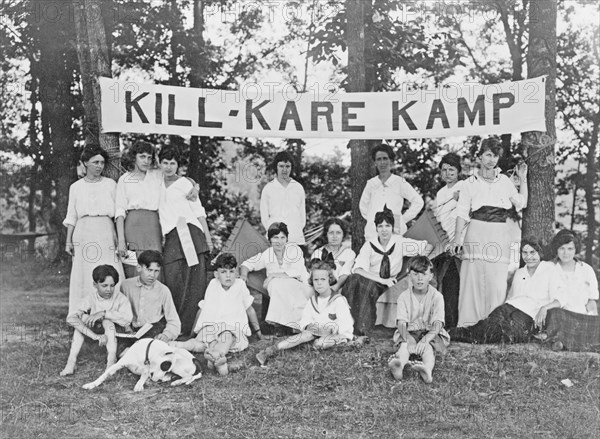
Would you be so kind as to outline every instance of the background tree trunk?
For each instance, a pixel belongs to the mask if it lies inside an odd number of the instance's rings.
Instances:
[[[191,45],[189,64],[191,68],[189,78],[191,87],[202,87],[204,79],[204,71],[203,64],[204,60],[205,42],[203,37],[204,27],[204,10],[205,2],[201,0],[194,0],[193,7],[193,27],[192,32],[193,38]],[[190,143],[188,176],[195,180],[199,184],[201,188],[206,188],[208,184],[206,176],[206,170],[201,149],[201,139],[197,136],[191,136]]]
[[[598,181],[597,150],[599,135],[600,115],[596,115],[595,119],[593,122],[593,128],[586,158],[585,193],[586,207],[586,213],[587,235],[585,243],[585,258],[586,262],[596,268],[598,266],[593,262],[594,249],[598,244],[596,237],[597,231],[596,212],[597,206],[595,202],[594,191],[594,184]]]
[[[346,0],[348,60],[348,92],[366,92],[365,40],[365,16],[367,5],[371,0]],[[369,144],[367,140],[352,140],[348,143],[351,150],[351,163],[350,172],[352,200],[352,246],[355,252],[359,251],[364,241],[364,228],[366,222],[360,213],[359,204],[362,193],[370,174]]]
[[[111,0],[79,0],[74,2],[74,10],[77,38],[77,45],[84,96],[85,125],[90,131],[89,139],[97,138],[102,148],[109,154],[110,162],[104,171],[105,175],[116,180],[120,174],[120,155],[119,138],[117,133],[101,133],[102,119],[100,104],[100,95],[99,76],[112,77],[110,54],[109,48],[107,43],[105,18],[111,15],[106,12],[102,13],[102,8],[111,9],[113,5]],[[86,142],[89,135],[86,131]]]
[[[531,0],[529,14],[529,24],[530,28],[527,61],[528,79],[544,75],[548,75],[545,82],[546,90],[546,132],[522,132],[522,141],[527,153],[529,169],[528,174],[529,196],[528,206],[524,212],[522,236],[533,236],[548,244],[554,233],[555,214],[554,167],[554,149],[556,141],[555,115],[556,71],[556,40],[557,0]]]
[[[60,260],[65,257],[64,246],[66,239],[66,229],[61,225],[67,211],[69,187],[75,178],[75,169],[74,152],[75,136],[72,128],[71,99],[71,87],[73,80],[73,74],[68,61],[68,40],[70,28],[66,24],[68,16],[64,15],[58,20],[43,20],[40,27],[40,36],[39,89],[42,112],[46,116],[47,125],[44,135],[48,137],[50,144],[50,159],[43,170],[44,174],[48,172],[54,181],[54,208],[50,209],[47,219],[50,230],[55,231],[58,237],[56,259]]]

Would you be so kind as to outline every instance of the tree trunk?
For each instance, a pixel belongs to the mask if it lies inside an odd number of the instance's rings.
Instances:
[[[546,92],[545,112],[546,122],[546,132],[522,132],[522,142],[526,149],[529,168],[528,172],[529,196],[528,206],[524,212],[522,236],[534,236],[546,243],[550,241],[554,232],[555,215],[554,166],[554,149],[556,141],[555,114],[556,44],[557,0],[531,0],[529,14],[529,24],[530,28],[527,61],[528,79],[544,75],[548,75],[545,82]]]
[[[194,0],[193,7],[193,27],[192,32],[193,38],[191,42],[192,50],[188,51],[191,55],[188,63],[190,67],[190,72],[189,79],[191,87],[202,88],[204,79],[204,60],[205,42],[203,37],[204,25],[204,12],[205,2],[201,0]],[[201,151],[201,142],[199,136],[191,136],[190,143],[188,176],[195,180],[203,188],[207,187],[206,172],[203,162]]]
[[[31,65],[30,69],[31,75],[30,98],[31,109],[30,109],[28,133],[30,148],[31,152],[39,152],[39,148],[38,141],[36,124],[38,119],[38,112],[37,110],[38,96],[37,61],[30,59]],[[34,161],[30,175],[29,180],[28,211],[28,229],[31,233],[36,231],[36,214],[35,205],[37,186],[37,175],[39,154],[34,154]],[[28,241],[28,254],[34,254],[35,248],[35,239],[33,238]]]
[[[372,0],[346,0],[348,61],[348,92],[366,92],[365,40],[365,9],[369,6],[364,4]],[[368,140],[352,140],[348,143],[351,150],[351,165],[350,170],[352,201],[352,246],[355,252],[359,251],[364,241],[364,233],[365,221],[360,213],[359,204],[362,193],[370,174],[370,162]]]
[[[67,25],[68,17],[64,16],[59,20],[43,20],[40,25],[40,40],[39,87],[42,112],[46,115],[49,132],[49,138],[51,146],[50,163],[54,180],[54,198],[55,208],[50,210],[48,221],[50,228],[58,234],[58,247],[55,259],[60,260],[65,257],[64,246],[66,239],[66,231],[62,224],[62,219],[66,216],[68,201],[69,186],[75,180],[74,145],[75,140],[72,128],[72,116],[71,112],[72,102],[71,87],[73,79],[73,73],[69,66],[68,55],[69,28]]]
[[[591,138],[588,148],[588,152],[586,156],[586,165],[585,188],[587,235],[585,243],[585,261],[596,269],[597,267],[593,260],[593,255],[598,253],[594,252],[594,247],[598,245],[598,241],[595,239],[597,226],[596,217],[596,206],[594,197],[598,174],[597,163],[597,149],[599,134],[600,117],[597,116],[594,121]]]
[[[100,103],[100,95],[99,76],[112,77],[110,56],[105,29],[110,28],[104,21],[97,18],[101,16],[102,7],[109,9],[112,4],[110,0],[76,0],[74,4],[74,12],[77,37],[77,48],[84,94],[84,108],[86,122],[85,126],[91,130],[89,139],[96,137],[99,141],[101,147],[108,153],[110,161],[104,172],[105,175],[116,180],[120,174],[120,155],[119,138],[117,133],[101,133],[102,117]],[[86,141],[88,140],[88,136],[86,131]]]

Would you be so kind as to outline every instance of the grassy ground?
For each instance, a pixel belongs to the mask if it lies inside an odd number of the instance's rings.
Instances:
[[[514,346],[475,346],[454,343],[444,358],[438,357],[433,385],[425,385],[413,372],[407,372],[403,383],[393,381],[385,364],[392,350],[390,330],[380,329],[370,344],[359,350],[346,348],[327,352],[317,352],[307,346],[283,353],[271,361],[266,369],[257,367],[254,354],[274,341],[251,341],[250,349],[238,356],[248,366],[225,379],[208,372],[191,386],[173,388],[166,384],[149,383],[141,394],[132,391],[137,377],[127,371],[121,371],[96,390],[84,391],[81,386],[97,377],[103,370],[104,354],[97,346],[84,346],[75,376],[63,378],[58,375],[68,355],[69,331],[63,322],[66,316],[68,280],[64,269],[46,268],[33,273],[27,266],[3,266],[0,300],[0,389],[1,435],[6,438],[172,438],[483,438],[595,438],[600,430],[599,367],[597,355],[554,353],[534,344]],[[560,382],[569,378],[574,385],[569,388]]]

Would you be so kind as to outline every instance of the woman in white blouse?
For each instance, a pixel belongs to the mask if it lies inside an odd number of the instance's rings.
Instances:
[[[577,258],[580,247],[579,240],[575,234],[568,230],[561,230],[556,234],[551,243],[553,253],[556,276],[552,283],[557,286],[559,292],[555,300],[541,309],[536,321],[539,327],[545,324],[546,333],[550,340],[555,342],[552,349],[586,350],[590,347],[600,345],[600,317],[598,317],[598,300],[599,296],[598,281],[592,267]]]
[[[153,145],[144,141],[138,141],[130,148],[127,158],[132,162],[131,169],[120,177],[117,184],[115,216],[116,220],[119,252],[123,258],[127,258],[127,250],[134,251],[138,255],[145,250],[155,250],[162,253],[162,236],[158,212],[163,194],[163,176],[161,170],[154,168],[156,161],[156,153]],[[135,265],[125,264],[125,274],[127,278],[137,276]]]
[[[530,239],[523,239],[521,249],[521,258],[524,265],[515,272],[507,301],[492,311],[489,316],[472,326],[455,328],[450,329],[450,336],[453,341],[484,343],[517,343],[528,342],[532,338],[536,324],[541,327],[540,318],[546,315],[545,310],[554,303],[558,293],[556,282],[556,270],[552,262],[541,261],[544,255],[542,245],[537,241]]]
[[[391,210],[395,217],[394,233],[402,235],[408,230],[406,224],[418,215],[424,205],[423,199],[413,187],[404,178],[391,173],[391,166],[396,155],[388,144],[381,144],[372,149],[371,155],[378,171],[378,175],[368,180],[361,196],[359,206],[361,214],[366,221],[364,234],[366,241],[373,241],[378,237],[374,221],[376,213],[383,210],[384,206]],[[411,204],[406,212],[402,213],[405,199]]]
[[[181,332],[186,335],[192,331],[195,318],[197,305],[204,297],[208,282],[207,277],[210,253],[213,249],[212,239],[206,220],[206,212],[199,199],[193,201],[187,200],[187,195],[193,188],[193,183],[188,179],[177,174],[182,159],[176,146],[166,146],[159,152],[159,161],[164,177],[165,193],[159,209],[159,215],[162,232],[164,236],[163,271],[165,283],[170,290],[181,321]]]
[[[73,257],[69,290],[69,314],[77,311],[87,296],[95,291],[92,280],[92,271],[96,266],[108,264],[114,267],[122,277],[123,269],[121,263],[115,253],[117,242],[113,219],[115,215],[115,200],[116,184],[112,179],[101,176],[102,172],[108,160],[108,154],[98,145],[87,145],[82,152],[80,159],[85,168],[85,176],[70,186],[67,214],[63,224],[67,227],[66,252]]]
[[[356,257],[355,253],[349,246],[345,245],[345,238],[347,238],[348,228],[346,222],[338,218],[330,218],[324,223],[323,237],[327,243],[313,252],[311,259],[320,259],[335,264],[335,269],[334,274],[337,282],[331,287],[334,293],[339,291],[350,274]]]
[[[292,156],[286,151],[276,154],[271,167],[276,176],[272,181],[266,184],[261,194],[260,205],[261,222],[266,230],[275,222],[282,222],[287,225],[289,232],[289,242],[304,246],[305,242],[303,230],[306,224],[305,192],[301,184],[292,178],[294,162]]]
[[[508,225],[509,211],[513,206],[519,211],[527,205],[527,168],[525,164],[519,167],[520,190],[518,191],[509,178],[501,173],[497,165],[503,149],[499,141],[493,138],[489,138],[482,141],[478,154],[479,170],[464,182],[460,192],[456,213],[457,217],[454,242],[450,250],[452,254],[459,254],[462,248],[462,260],[460,276],[459,311],[457,326],[470,326],[487,317],[491,311],[503,303],[506,299],[508,270],[511,244]],[[466,226],[466,232],[463,236],[463,230]]]
[[[249,271],[266,269],[267,278],[264,282],[264,287],[267,291],[270,298],[268,310],[265,320],[269,323],[276,324],[299,330],[299,324],[305,306],[313,293],[312,289],[308,284],[308,274],[304,262],[303,251],[298,245],[288,242],[289,231],[286,224],[281,222],[275,222],[268,229],[267,236],[272,246],[262,253],[243,262],[240,272],[240,278],[246,282]]]

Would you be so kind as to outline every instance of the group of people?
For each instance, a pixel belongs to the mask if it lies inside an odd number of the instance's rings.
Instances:
[[[366,221],[365,242],[357,256],[348,244],[348,226],[342,219],[330,218],[324,223],[323,246],[312,252],[308,270],[305,263],[306,244],[303,231],[306,221],[304,188],[293,178],[294,160],[286,151],[277,154],[271,166],[276,177],[264,187],[259,208],[271,247],[239,265],[233,254],[219,254],[213,265],[215,279],[207,283],[208,254],[212,247],[209,229],[194,181],[176,174],[182,158],[174,147],[164,147],[159,154],[160,169],[155,167],[155,149],[150,143],[138,142],[130,150],[132,168],[116,183],[101,175],[107,157],[99,147],[87,146],[82,155],[87,175],[72,186],[69,201],[67,251],[74,253],[68,322],[76,328],[71,353],[63,374],[72,373],[85,334],[107,346],[109,366],[116,361],[117,334],[129,325],[135,330],[150,322],[154,326],[148,334],[193,352],[203,352],[209,366],[224,376],[229,372],[227,353],[245,350],[252,330],[262,337],[246,281],[250,272],[265,269],[266,277],[263,285],[270,299],[265,321],[292,329],[297,333],[256,354],[261,365],[278,352],[313,340],[317,348],[362,342],[375,326],[378,299],[386,290],[402,288],[397,300],[397,329],[393,337],[399,351],[388,362],[393,378],[401,379],[407,363],[429,384],[437,352],[443,352],[451,339],[475,342],[517,342],[529,340],[537,332],[534,328],[548,328],[548,334],[556,337],[571,318],[592,328],[598,325],[598,284],[592,268],[576,258],[579,243],[573,232],[560,231],[552,242],[554,262],[541,261],[547,256],[537,241],[527,238],[520,243],[523,267],[516,271],[507,299],[511,247],[514,243],[515,213],[527,206],[527,166],[517,167],[518,187],[496,167],[503,150],[497,139],[484,139],[476,156],[480,166],[474,174],[461,181],[461,158],[452,152],[443,157],[439,166],[444,187],[438,191],[434,213],[451,241],[444,253],[431,261],[428,256],[436,243],[404,238],[408,222],[417,217],[424,205],[423,198],[405,179],[392,173],[394,153],[389,145],[381,144],[371,150],[378,174],[368,181],[360,199],[360,211]],[[122,274],[121,260],[128,278],[116,289]],[[400,287],[399,278],[408,276],[408,288]],[[102,257],[90,259],[90,246]],[[187,340],[175,341],[182,334]]]

